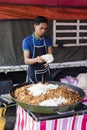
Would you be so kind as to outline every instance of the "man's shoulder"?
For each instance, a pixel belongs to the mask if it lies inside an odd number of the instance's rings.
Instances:
[[[28,44],[29,45],[31,43],[32,39],[32,35],[28,35],[30,36],[25,37],[22,42],[22,44]]]
[[[45,35],[44,37],[47,42],[51,42],[52,40],[52,39],[49,35]]]
[[[31,36],[32,38],[32,35],[28,35],[30,36],[25,37],[22,42],[23,51],[24,50],[30,50],[30,49],[32,46],[31,42],[32,44],[31,40],[32,42]]]
[[[31,40],[32,39],[32,35],[28,35],[28,36],[23,39],[25,40]]]
[[[48,35],[44,35],[44,38],[49,39],[50,39],[52,38]]]

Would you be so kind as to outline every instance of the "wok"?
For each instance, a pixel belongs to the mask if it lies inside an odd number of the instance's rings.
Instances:
[[[15,98],[14,98],[13,94],[16,89],[20,87],[23,87],[24,85],[28,85],[28,83],[19,84],[15,86],[10,90],[10,94],[13,100],[19,105],[26,110],[33,112],[50,114],[61,112],[59,113],[64,112],[65,112],[73,110],[78,104],[82,102],[82,100],[85,96],[85,94],[83,90],[82,89],[75,86],[59,82],[51,81],[47,82],[53,84],[58,84],[60,86],[64,86],[72,89],[73,90],[78,92],[82,97],[82,99],[79,101],[72,104],[60,106],[45,106],[33,105],[24,103],[19,101]]]

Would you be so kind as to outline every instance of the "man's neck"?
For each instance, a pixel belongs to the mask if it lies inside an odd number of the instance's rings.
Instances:
[[[38,36],[34,31],[34,34],[37,39],[40,39],[44,36]]]

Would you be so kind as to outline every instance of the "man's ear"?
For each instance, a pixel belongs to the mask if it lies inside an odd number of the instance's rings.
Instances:
[[[34,24],[34,29],[36,26],[36,24]]]

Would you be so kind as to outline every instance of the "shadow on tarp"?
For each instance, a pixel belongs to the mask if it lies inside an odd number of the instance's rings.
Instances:
[[[66,76],[71,76],[76,77],[78,74],[83,73],[87,73],[87,67],[71,67],[69,68],[60,68],[55,70],[51,72],[52,76],[52,80],[55,81],[60,81],[60,79],[65,77]]]

